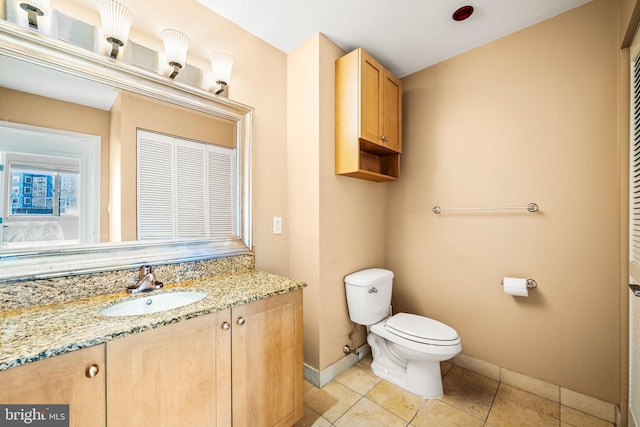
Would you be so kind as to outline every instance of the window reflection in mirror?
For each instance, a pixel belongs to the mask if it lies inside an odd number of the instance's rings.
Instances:
[[[78,232],[80,212],[78,204],[78,193],[80,181],[78,169],[70,170],[55,159],[45,159],[40,156],[33,156],[33,161],[17,163],[9,159],[5,163],[7,170],[6,179],[9,186],[7,209],[0,240],[4,246],[10,247],[19,243],[47,242],[52,243],[78,243]],[[8,158],[15,153],[7,153]]]
[[[99,180],[91,172],[100,164],[100,137],[37,127],[3,122],[0,128],[0,202],[0,247],[4,249],[85,243],[95,243],[99,241],[98,225],[99,221]]]

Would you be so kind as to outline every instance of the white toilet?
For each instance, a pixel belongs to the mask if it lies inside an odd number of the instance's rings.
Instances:
[[[454,357],[461,352],[461,341],[456,331],[447,325],[432,319],[412,314],[402,313],[391,315],[391,300],[394,272],[378,268],[372,268],[353,273],[345,277],[346,294],[350,318],[355,323],[367,326],[367,341],[371,347],[373,356],[371,367],[374,374],[410,392],[429,398],[437,398],[443,395],[440,362]]]

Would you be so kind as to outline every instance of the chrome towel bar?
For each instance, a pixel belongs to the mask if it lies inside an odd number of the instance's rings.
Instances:
[[[535,203],[531,202],[527,206],[507,207],[495,207],[463,208],[442,208],[439,206],[432,207],[432,211],[436,214],[440,214],[441,212],[454,211],[480,211],[503,210],[522,210],[526,209],[528,212],[533,213],[537,212],[539,210],[539,206]]]

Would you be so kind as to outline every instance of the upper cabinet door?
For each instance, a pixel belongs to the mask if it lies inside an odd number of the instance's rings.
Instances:
[[[401,81],[386,69],[364,50],[360,48],[360,138],[399,153],[402,151],[401,131],[402,97],[402,90]]]
[[[383,93],[381,84],[384,72],[382,67],[378,62],[365,52],[361,50],[360,96],[360,138],[382,146],[382,125],[383,121],[382,110],[382,101]]]
[[[402,153],[402,88],[400,80],[390,73],[385,70],[383,77],[382,118],[382,125],[383,145],[387,148],[399,153]]]

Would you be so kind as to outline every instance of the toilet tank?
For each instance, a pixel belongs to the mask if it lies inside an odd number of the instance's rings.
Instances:
[[[378,268],[372,268],[353,273],[346,276],[344,280],[346,289],[346,293],[349,315],[351,320],[357,324],[366,325],[372,325],[389,316],[392,292],[392,285],[394,274],[389,270]]]

